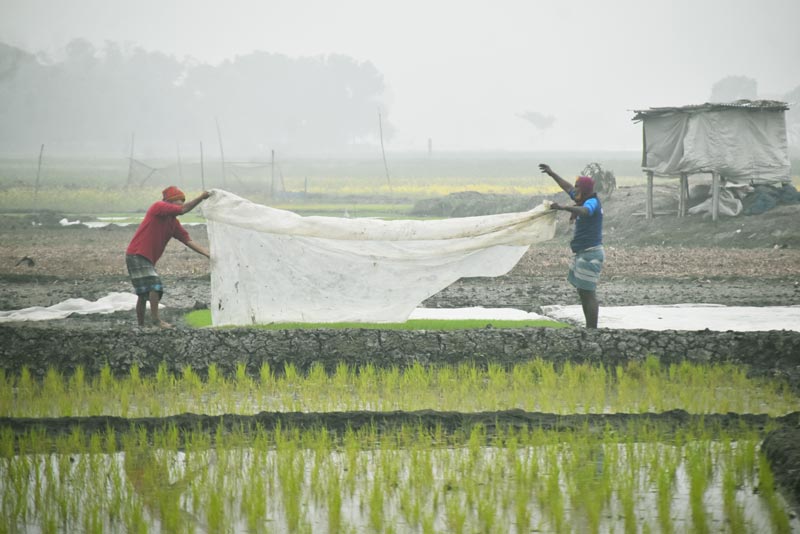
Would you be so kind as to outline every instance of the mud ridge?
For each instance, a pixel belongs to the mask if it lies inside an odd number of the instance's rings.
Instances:
[[[788,331],[745,332],[553,329],[547,328],[458,330],[454,331],[403,331],[352,329],[334,330],[268,330],[251,328],[150,330],[125,328],[72,330],[53,327],[0,325],[0,368],[15,374],[27,367],[32,376],[42,378],[50,367],[69,375],[80,365],[88,375],[98,374],[107,364],[116,376],[128,375],[133,364],[137,365],[143,375],[154,375],[163,362],[173,374],[181,373],[187,365],[203,377],[212,363],[223,375],[234,375],[239,364],[244,364],[248,374],[257,377],[265,364],[278,373],[289,363],[303,373],[317,363],[332,372],[340,362],[356,367],[369,364],[379,367],[406,367],[414,364],[439,365],[470,363],[481,366],[491,363],[509,366],[538,358],[561,363],[568,361],[618,365],[655,355],[664,365],[686,361],[710,364],[726,363],[745,366],[751,376],[765,376],[783,379],[796,391],[800,391],[800,332]]]
[[[428,432],[441,431],[449,435],[460,433],[469,436],[470,430],[479,425],[486,429],[488,436],[494,436],[498,430],[517,429],[540,429],[548,431],[569,432],[588,430],[592,432],[619,431],[620,440],[629,436],[632,428],[654,427],[670,436],[677,430],[702,427],[713,435],[724,430],[749,428],[761,431],[771,424],[786,428],[796,427],[800,421],[800,412],[794,412],[778,417],[761,414],[691,414],[681,410],[672,410],[660,413],[562,414],[531,412],[515,409],[489,412],[453,412],[429,410],[380,412],[370,411],[326,412],[262,412],[251,415],[227,414],[215,416],[189,413],[163,417],[129,418],[109,416],[43,418],[0,418],[0,428],[10,430],[13,435],[22,437],[36,431],[50,438],[70,435],[76,430],[83,431],[86,436],[95,433],[121,435],[133,429],[150,433],[175,429],[180,433],[203,432],[213,436],[220,428],[225,432],[240,432],[247,435],[259,430],[292,429],[310,430],[323,429],[340,436],[349,430],[356,431],[375,428],[379,433],[403,427],[421,428]]]

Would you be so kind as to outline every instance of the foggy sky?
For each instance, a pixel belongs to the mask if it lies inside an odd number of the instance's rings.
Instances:
[[[413,0],[393,1],[367,0],[228,0],[224,2],[180,0],[0,0],[0,40],[33,53],[41,51],[56,59],[71,39],[85,38],[100,48],[108,40],[214,64],[258,49],[294,57],[345,54],[361,61],[371,61],[382,74],[389,91],[384,116],[396,130],[386,150],[426,150],[429,137],[437,150],[641,150],[641,125],[631,123],[632,110],[658,106],[697,104],[709,101],[712,84],[731,74],[757,79],[759,98],[778,98],[800,85],[800,0],[684,0],[656,2],[642,0],[498,1]],[[550,126],[541,127],[523,117],[554,117]]]

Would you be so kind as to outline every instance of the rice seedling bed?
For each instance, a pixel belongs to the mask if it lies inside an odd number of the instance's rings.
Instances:
[[[799,527],[776,487],[770,466],[758,448],[767,430],[798,425],[798,399],[782,382],[750,377],[738,366],[683,363],[664,366],[654,357],[608,368],[595,364],[554,364],[541,359],[507,368],[498,365],[412,366],[403,369],[339,366],[331,373],[316,365],[303,374],[290,364],[277,371],[264,366],[256,379],[240,364],[234,374],[223,377],[212,365],[202,378],[188,366],[179,374],[170,373],[165,362],[153,376],[141,376],[135,365],[127,377],[114,377],[108,367],[89,377],[79,368],[68,377],[52,369],[39,381],[24,368],[17,376],[0,372],[0,510],[8,532],[42,531],[127,532],[167,531],[266,532],[528,532],[685,531],[788,532]]]
[[[15,376],[0,369],[0,416],[22,418],[109,416],[128,418],[162,417],[189,412],[210,415],[270,412],[371,412],[437,410],[464,413],[519,409],[524,411],[562,414],[661,413],[679,409],[691,414],[735,413],[740,414],[765,414],[775,417],[798,411],[800,400],[787,382],[761,376],[749,376],[746,367],[734,364],[707,365],[685,361],[664,366],[655,356],[614,366],[535,359],[510,366],[494,364],[424,365],[418,362],[406,367],[351,366],[340,362],[331,372],[316,362],[303,373],[291,362],[276,370],[264,362],[254,378],[244,363],[238,363],[229,377],[219,372],[217,366],[211,363],[203,377],[188,365],[176,374],[163,361],[153,375],[143,376],[134,364],[127,376],[114,377],[108,364],[91,377],[80,366],[68,376],[51,367],[39,381],[25,368]]]
[[[273,330],[299,330],[332,329],[336,330],[349,329],[394,330],[456,330],[486,328],[524,328],[528,327],[539,328],[565,328],[571,326],[565,323],[550,320],[463,319],[410,319],[402,323],[365,323],[361,322],[311,323],[306,322],[276,323],[270,323],[245,326],[249,328],[257,328]],[[192,311],[183,316],[187,325],[194,328],[212,327],[211,311],[206,309]]]
[[[150,531],[297,532],[602,532],[613,530],[662,532],[715,531],[727,525],[734,532],[789,532],[796,524],[775,488],[770,468],[758,451],[759,433],[745,427],[711,436],[701,429],[685,429],[666,437],[657,425],[631,423],[623,436],[613,429],[554,432],[539,428],[495,427],[490,433],[480,424],[452,434],[411,425],[379,430],[375,425],[341,433],[281,426],[247,435],[239,431],[180,432],[174,427],[152,432],[133,426],[120,436],[76,430],[53,440],[34,431],[15,440],[7,429],[0,433],[1,510],[9,531],[145,532]]]

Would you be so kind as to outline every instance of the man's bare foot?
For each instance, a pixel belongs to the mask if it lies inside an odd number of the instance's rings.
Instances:
[[[156,323],[155,322],[155,326],[163,329],[169,329],[174,327],[173,325],[165,321],[161,320]]]

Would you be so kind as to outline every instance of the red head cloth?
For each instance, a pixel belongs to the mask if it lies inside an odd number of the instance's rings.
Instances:
[[[585,176],[579,176],[575,183],[575,188],[581,192],[583,200],[589,198],[593,193],[594,185],[594,181],[591,177]]]
[[[174,186],[170,186],[162,191],[163,196],[163,200],[168,202],[178,200],[185,200],[185,195],[178,187]]]

